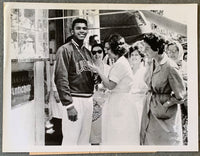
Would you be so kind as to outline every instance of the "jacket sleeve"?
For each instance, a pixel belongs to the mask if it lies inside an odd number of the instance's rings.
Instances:
[[[59,97],[61,101],[64,106],[67,106],[73,102],[72,99],[70,91],[68,77],[69,68],[70,56],[71,58],[70,53],[66,48],[62,47],[60,47],[57,52],[56,57],[55,75],[55,82],[56,86],[59,96]]]
[[[175,66],[171,66],[173,67],[170,67],[169,78],[169,82],[173,92],[174,92],[175,98],[178,100],[183,100],[185,98],[186,92],[184,82],[181,74],[178,69],[179,68]]]

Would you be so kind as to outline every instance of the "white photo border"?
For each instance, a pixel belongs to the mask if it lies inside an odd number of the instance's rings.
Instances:
[[[198,72],[197,37],[198,36],[197,29],[197,4],[132,4],[113,4],[109,3],[109,5],[105,4],[100,4],[90,3],[86,4],[80,3],[21,3],[15,3],[5,2],[4,5],[4,62],[3,85],[4,85],[3,92],[3,151],[20,152],[79,152],[87,153],[94,152],[139,152],[174,151],[198,151]],[[10,40],[9,36],[10,32],[9,25],[9,21],[10,9],[14,8],[35,9],[77,9],[77,7],[80,9],[89,9],[112,10],[116,9],[135,10],[164,10],[168,9],[176,11],[181,10],[186,10],[184,16],[187,22],[188,54],[188,102],[190,106],[188,109],[189,118],[188,116],[188,146],[102,146],[102,145],[94,147],[90,146],[30,146],[20,148],[10,147],[9,144],[5,144],[4,142],[7,138],[6,130],[7,126],[6,125],[9,121],[11,97],[10,93],[11,83],[11,55],[8,50],[8,44]]]

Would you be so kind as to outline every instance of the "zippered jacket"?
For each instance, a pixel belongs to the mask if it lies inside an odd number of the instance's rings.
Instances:
[[[67,106],[73,102],[72,100],[72,96],[79,97],[91,97],[93,93],[94,87],[94,78],[93,74],[88,67],[88,61],[92,63],[92,56],[89,50],[83,46],[80,49],[78,45],[74,40],[71,41],[61,46],[58,50],[56,54],[55,78],[55,82],[59,96],[61,101],[64,106]]]

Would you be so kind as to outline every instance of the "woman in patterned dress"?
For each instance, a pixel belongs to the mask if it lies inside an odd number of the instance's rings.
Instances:
[[[102,117],[101,119],[102,112],[102,108],[107,96],[108,96],[109,92],[103,85],[101,81],[100,81],[95,85],[95,89],[93,97],[93,103],[94,101],[93,110],[93,117],[91,129],[90,142],[93,145],[99,145],[101,142],[101,137],[102,137],[101,133],[101,129],[102,123],[101,125]],[[104,48],[102,44],[94,44],[91,49],[91,51],[93,55],[94,60],[93,60],[95,65],[98,66],[107,77],[110,69],[110,66],[103,62],[103,59],[105,55]]]

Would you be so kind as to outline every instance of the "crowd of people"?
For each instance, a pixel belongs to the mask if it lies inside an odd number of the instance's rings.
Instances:
[[[166,40],[161,36],[152,32],[144,34],[142,38],[130,45],[126,43],[124,37],[116,33],[111,35],[101,43],[99,39],[95,40],[99,36],[95,35],[90,37],[90,45],[89,50],[84,46],[84,41],[88,32],[86,19],[76,18],[72,24],[72,35],[69,41],[58,49],[56,56],[56,61],[54,75],[56,99],[61,99],[54,103],[51,110],[57,114],[52,117],[61,119],[62,138],[61,145],[183,145],[181,110],[181,105],[186,105],[187,97],[187,70],[186,63],[183,59],[183,48],[179,42],[172,40]]]

